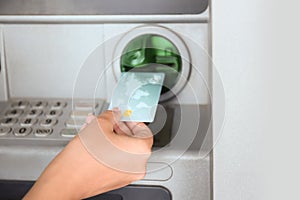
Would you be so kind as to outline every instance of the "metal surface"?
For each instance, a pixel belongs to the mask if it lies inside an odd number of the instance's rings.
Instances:
[[[170,116],[178,117],[167,120],[167,127],[162,130],[169,134],[161,141],[164,145],[153,147],[153,153],[148,165],[148,169],[162,168],[150,173],[142,180],[135,183],[139,185],[156,185],[165,187],[171,192],[173,200],[189,199],[194,200],[212,200],[211,165],[211,155],[203,157],[208,151],[201,147],[207,133],[211,136],[210,128],[208,128],[211,116],[209,96],[204,85],[199,83],[200,74],[206,81],[210,81],[209,58],[205,51],[210,45],[208,28],[209,14],[207,9],[200,14],[186,11],[182,14],[165,12],[159,15],[160,9],[154,14],[137,13],[146,10],[140,9],[135,13],[108,13],[101,15],[87,13],[80,15],[74,13],[71,15],[65,10],[63,14],[41,15],[34,15],[29,12],[24,15],[17,15],[11,12],[12,15],[1,14],[1,9],[5,9],[0,5],[0,34],[2,38],[0,42],[0,48],[5,74],[0,74],[0,78],[7,80],[3,88],[7,91],[11,98],[29,98],[33,97],[50,98],[108,98],[116,78],[113,69],[107,69],[108,65],[119,56],[114,54],[120,40],[132,29],[144,25],[150,25],[164,26],[183,40],[191,56],[192,72],[187,83],[194,87],[199,102],[191,102],[191,91],[184,87],[179,95],[183,100],[183,104],[188,107],[184,115],[177,111],[167,110]],[[73,136],[75,132],[64,132],[65,124],[58,122],[51,133],[38,136],[34,132],[24,137],[15,137],[11,132],[0,137],[0,179],[15,180],[35,180],[51,160],[57,155]],[[180,117],[187,119],[180,130],[182,136],[179,142],[174,141],[170,142],[170,138],[174,138],[181,122]],[[191,127],[195,119],[199,119],[199,126],[198,133],[194,139]],[[66,122],[73,110],[67,105],[68,117],[63,113],[61,117]],[[181,7],[177,4],[177,9],[188,9],[186,5],[189,1],[180,1]],[[187,139],[191,139],[188,147],[182,152],[182,144]],[[172,107],[175,98],[163,103]],[[5,111],[7,105],[0,102],[0,110]],[[200,119],[192,113],[198,109],[200,110]],[[179,0],[164,0],[159,3],[173,2],[178,3]],[[0,89],[0,98],[6,100]],[[170,34],[165,37],[173,41]],[[145,2],[139,1],[139,4],[147,5]],[[53,5],[59,1],[50,1]],[[18,1],[10,1],[11,5]],[[201,9],[195,6],[194,10]],[[128,6],[132,6],[127,0]],[[67,1],[63,0],[60,5]],[[96,89],[92,87],[96,85]]]
[[[207,22],[208,18],[208,0],[189,0],[185,1],[177,0],[156,0],[152,1],[128,0],[124,1],[120,0],[89,0],[89,2],[76,0],[65,0],[61,1],[57,0],[51,1],[44,0],[40,1],[34,0],[23,1],[17,0],[2,0],[0,3],[0,23],[31,23],[50,23],[55,24],[76,23],[184,23]]]
[[[3,100],[7,100],[8,96],[8,94],[7,89],[8,91],[6,75],[5,60],[4,43],[3,32],[2,25],[0,25],[0,69],[0,101]]]
[[[0,0],[0,15],[118,15],[123,14],[123,15],[146,14],[198,14],[203,12],[208,7],[208,0],[184,0],[186,1],[178,0],[83,0],[44,0]]]
[[[37,16],[31,15],[21,16],[15,15],[11,16],[7,15],[0,16],[0,23],[28,24],[38,24],[42,23],[55,24],[74,24],[87,23],[92,24],[92,23],[96,24],[101,23],[204,23],[208,22],[208,11],[203,14],[199,15],[192,15],[188,14],[182,15],[125,15],[127,16],[121,15],[103,15],[99,16],[95,15],[78,15],[73,16],[69,15],[59,16],[60,15],[55,16],[51,15],[52,16],[40,16],[42,15]]]

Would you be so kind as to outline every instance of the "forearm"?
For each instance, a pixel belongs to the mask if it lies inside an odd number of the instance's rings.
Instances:
[[[85,173],[85,169],[84,165],[83,160],[88,155],[85,151],[77,137],[72,140],[58,156],[52,161],[39,178],[30,191],[24,198],[25,199],[80,199],[83,194],[81,194],[81,185],[84,186],[84,183],[81,176],[80,179],[75,175]],[[93,164],[98,164],[97,162]]]

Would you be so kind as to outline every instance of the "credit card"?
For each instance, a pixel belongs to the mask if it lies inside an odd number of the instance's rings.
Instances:
[[[154,120],[158,102],[160,97],[161,90],[163,85],[164,77],[164,73],[140,72],[123,72],[113,92],[109,108],[110,109],[117,107],[121,110],[121,121],[147,122],[153,122]]]

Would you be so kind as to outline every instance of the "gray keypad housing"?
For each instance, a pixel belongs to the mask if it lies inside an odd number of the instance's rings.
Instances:
[[[5,102],[0,102],[0,140],[9,140],[16,141],[20,140],[35,141],[35,143],[43,142],[51,140],[52,141],[63,141],[67,142],[76,135],[85,121],[86,116],[90,113],[98,115],[105,107],[105,100],[101,99],[94,100],[50,99],[13,99]]]

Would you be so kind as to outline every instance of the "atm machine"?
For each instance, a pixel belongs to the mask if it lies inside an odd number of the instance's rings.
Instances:
[[[121,73],[130,71],[153,72],[165,72],[165,78],[156,115],[154,122],[148,124],[154,134],[153,152],[148,164],[145,178],[126,187],[96,196],[90,199],[151,200],[155,199],[168,200],[208,200],[212,199],[212,157],[211,100],[212,74],[210,56],[211,41],[210,36],[210,16],[208,0],[154,0],[150,1],[140,0],[56,0],[50,1],[44,0],[34,1],[8,0],[0,2],[0,181],[0,199],[20,199],[31,186],[45,167],[79,131],[87,114],[91,112],[98,114],[107,109],[112,93]]]

